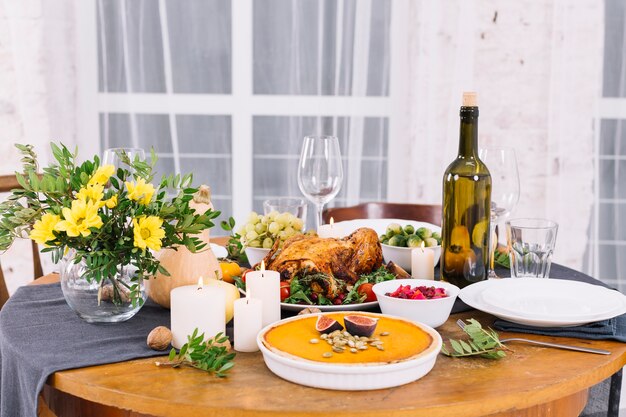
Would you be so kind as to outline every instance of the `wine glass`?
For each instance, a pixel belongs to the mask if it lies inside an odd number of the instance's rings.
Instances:
[[[103,154],[102,165],[114,165],[117,171],[118,168],[122,168],[129,169],[128,165],[125,161],[124,153],[127,156],[129,161],[134,161],[137,159],[141,161],[145,161],[145,153],[143,149],[139,148],[129,148],[119,147],[117,148],[110,148],[105,150]]]
[[[342,163],[338,139],[333,136],[305,136],[298,167],[298,184],[301,191],[316,207],[316,231],[322,223],[322,216],[323,206],[335,197],[341,189],[343,177]]]
[[[520,192],[520,186],[518,169],[515,151],[511,148],[488,148],[479,150],[479,157],[487,166],[490,172],[492,180],[491,203],[490,242],[495,234],[496,225],[501,221],[505,220],[511,213],[518,203]],[[489,278],[498,278],[494,270],[495,252],[498,242],[497,236],[494,241],[490,243]]]

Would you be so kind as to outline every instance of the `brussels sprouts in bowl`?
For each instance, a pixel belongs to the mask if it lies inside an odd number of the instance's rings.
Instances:
[[[411,272],[411,250],[422,247],[426,250],[432,250],[434,253],[434,262],[437,266],[441,253],[441,238],[440,231],[425,227],[420,227],[416,228],[413,224],[407,224],[403,226],[398,223],[391,223],[380,237],[383,252],[383,256],[386,262],[392,261],[408,272]]]

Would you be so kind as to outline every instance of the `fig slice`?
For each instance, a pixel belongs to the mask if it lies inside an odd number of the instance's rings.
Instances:
[[[357,336],[370,337],[374,332],[376,328],[378,319],[365,316],[357,315],[349,315],[344,317],[344,323],[347,331],[352,335]]]
[[[330,333],[336,330],[343,330],[343,326],[335,320],[327,316],[323,315],[319,315],[317,319],[316,326],[316,330],[322,333]]]

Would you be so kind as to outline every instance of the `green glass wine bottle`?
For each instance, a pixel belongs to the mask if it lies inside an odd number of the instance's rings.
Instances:
[[[472,283],[486,279],[488,270],[490,218],[491,190],[491,178],[488,168],[479,158],[477,126],[479,112],[477,104],[476,93],[463,93],[463,106],[460,110],[460,135],[458,156],[446,169],[443,180],[442,253],[440,262],[442,279],[462,288]]]

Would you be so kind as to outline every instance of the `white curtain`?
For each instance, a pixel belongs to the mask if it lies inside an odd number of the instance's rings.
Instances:
[[[362,98],[389,96],[391,0],[264,0],[252,2],[251,50],[243,52],[251,55],[252,95],[257,102],[266,97],[276,97],[288,103],[293,96],[303,99],[305,113],[250,114],[252,133],[250,155],[235,155],[232,150],[240,138],[233,134],[232,117],[236,117],[238,110],[216,114],[193,115],[198,109],[171,108],[169,114],[120,111],[102,112],[100,116],[100,133],[102,148],[130,144],[143,147],[154,146],[162,159],[158,167],[163,173],[193,171],[198,179],[211,185],[217,202],[225,217],[231,213],[232,197],[246,180],[252,183],[252,209],[261,210],[264,198],[285,196],[300,196],[295,175],[302,137],[309,134],[333,134],[339,137],[344,158],[345,182],[335,204],[352,205],[364,200],[380,200],[386,198],[388,121],[386,117],[345,116],[321,107],[308,98],[313,96]],[[218,0],[96,0],[97,9],[99,92],[131,96],[146,93],[179,97],[183,95],[208,95],[216,103],[230,101],[234,88],[231,84],[242,82],[232,68],[236,46],[230,31],[246,23],[243,17],[233,12],[231,3]],[[252,160],[251,175],[245,179],[230,175],[240,160]],[[355,100],[350,106],[360,106]]]

